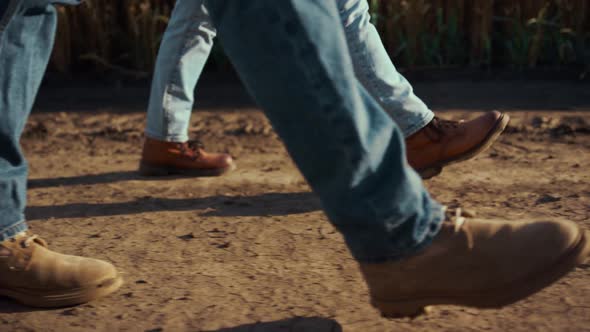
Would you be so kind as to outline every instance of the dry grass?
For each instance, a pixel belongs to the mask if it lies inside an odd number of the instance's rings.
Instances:
[[[388,50],[398,64],[406,67],[425,66],[437,67],[456,66],[513,66],[517,68],[572,65],[590,66],[590,4],[585,0],[370,0],[372,14]],[[52,68],[62,72],[81,70],[101,71],[112,70],[139,77],[148,75],[152,69],[158,46],[174,2],[170,0],[89,0],[80,7],[60,8],[60,22],[56,46],[52,61]],[[213,61],[224,62],[223,55],[217,51]]]

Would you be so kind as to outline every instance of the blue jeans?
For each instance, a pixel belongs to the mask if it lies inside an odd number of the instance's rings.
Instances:
[[[155,70],[148,109],[146,135],[155,139],[177,142],[188,141],[188,129],[194,102],[194,91],[199,77],[211,52],[216,31],[202,0],[177,0],[177,2],[160,48]],[[369,8],[367,0],[336,0],[357,78],[368,92],[373,96],[400,127],[406,138],[425,126],[433,119],[434,114],[414,93],[411,85],[396,69],[389,57],[374,26],[370,22]]]
[[[57,16],[54,8],[48,1],[36,0],[6,0],[0,7],[0,242],[28,229],[24,219],[24,211],[26,203],[26,188],[28,168],[20,147],[19,140],[36,95],[50,55],[53,42]]]
[[[397,259],[414,252],[427,245],[438,232],[443,215],[441,206],[430,198],[417,175],[406,163],[404,153],[404,138],[394,122],[356,79],[335,2],[322,0],[267,0],[237,1],[214,0],[207,2],[227,52],[250,92],[267,113],[301,171],[320,198],[330,220],[342,233],[354,257],[361,261],[372,262]],[[55,10],[49,6],[25,7],[20,5],[10,12],[4,8],[0,13],[0,22],[7,23],[0,32],[0,213],[1,240],[26,229],[23,216],[27,169],[18,141],[36,93],[49,57],[55,31]]]
[[[336,1],[320,0],[209,0],[205,2],[217,29],[225,50],[250,93],[266,113],[299,168],[313,189],[319,196],[325,211],[330,220],[343,235],[354,257],[361,262],[378,262],[397,259],[415,252],[428,244],[438,232],[443,216],[442,207],[430,198],[419,177],[407,164],[405,156],[404,137],[396,124],[356,78],[351,58]]]

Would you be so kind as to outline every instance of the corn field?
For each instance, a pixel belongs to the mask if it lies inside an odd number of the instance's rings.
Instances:
[[[584,73],[590,71],[590,1],[586,0],[370,0],[372,20],[377,27],[389,53],[399,67],[429,67],[433,68],[467,66],[490,68],[503,67],[519,69],[542,67],[551,67],[555,68],[576,66]],[[88,0],[81,7],[59,7],[59,23],[56,43],[51,63],[51,69],[62,73],[111,71],[137,77],[148,77],[153,67],[159,44],[175,0]],[[209,64],[226,70],[230,66],[221,49],[216,47]]]

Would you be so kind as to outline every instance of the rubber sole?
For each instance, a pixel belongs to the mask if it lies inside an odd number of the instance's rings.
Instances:
[[[143,176],[150,176],[155,177],[176,175],[190,177],[211,177],[220,176],[233,170],[237,168],[234,164],[226,168],[198,169],[180,169],[175,167],[157,166],[151,165],[141,162],[139,168],[139,174]]]
[[[502,114],[496,123],[496,125],[490,131],[484,140],[478,145],[464,153],[455,157],[441,161],[433,165],[423,169],[417,170],[418,174],[425,180],[429,179],[440,174],[443,168],[452,164],[468,160],[487,150],[492,145],[493,145],[506,128],[511,118],[506,114]]]
[[[472,307],[484,309],[493,308],[498,308],[515,303],[549,286],[573,270],[579,265],[584,264],[590,254],[590,232],[582,232],[580,238],[575,246],[552,265],[542,271],[538,271],[520,280],[499,288],[477,293],[430,296],[408,299],[398,299],[394,301],[387,301],[372,299],[372,305],[378,309],[384,317],[392,318],[407,317],[415,317],[427,313],[429,306],[438,305],[455,305]]]
[[[0,289],[0,296],[11,298],[20,303],[31,307],[48,308],[56,308],[73,306],[89,302],[109,295],[118,290],[123,285],[123,278],[119,276],[117,278],[106,280],[96,285],[83,288],[72,289],[52,291],[46,290],[45,291],[26,289]]]

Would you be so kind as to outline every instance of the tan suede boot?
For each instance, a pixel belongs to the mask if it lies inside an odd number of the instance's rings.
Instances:
[[[469,159],[484,151],[494,143],[505,129],[509,122],[509,116],[493,110],[469,121],[452,121],[436,118],[423,128],[406,139],[407,157],[409,164],[425,179],[438,175],[444,166]]]
[[[202,145],[198,141],[194,141],[179,143],[162,141],[149,138],[145,139],[139,170],[140,174],[146,176],[182,175],[198,177],[199,176],[218,176],[235,169],[235,163],[230,155],[223,153],[213,153],[205,151]]]
[[[584,262],[590,253],[589,237],[575,223],[561,220],[543,221],[523,221],[469,220],[457,216],[454,221],[446,221],[431,245],[419,253],[399,261],[380,264],[360,264],[361,269],[369,286],[372,304],[385,316],[392,317],[420,315],[428,305],[457,305],[481,308],[498,308],[521,300],[550,285]]]
[[[60,254],[49,250],[45,242],[35,235],[24,233],[14,238],[0,243],[0,295],[12,298],[25,305],[36,307],[62,307],[85,303],[112,293],[124,283],[112,264],[103,261],[87,258]]]

